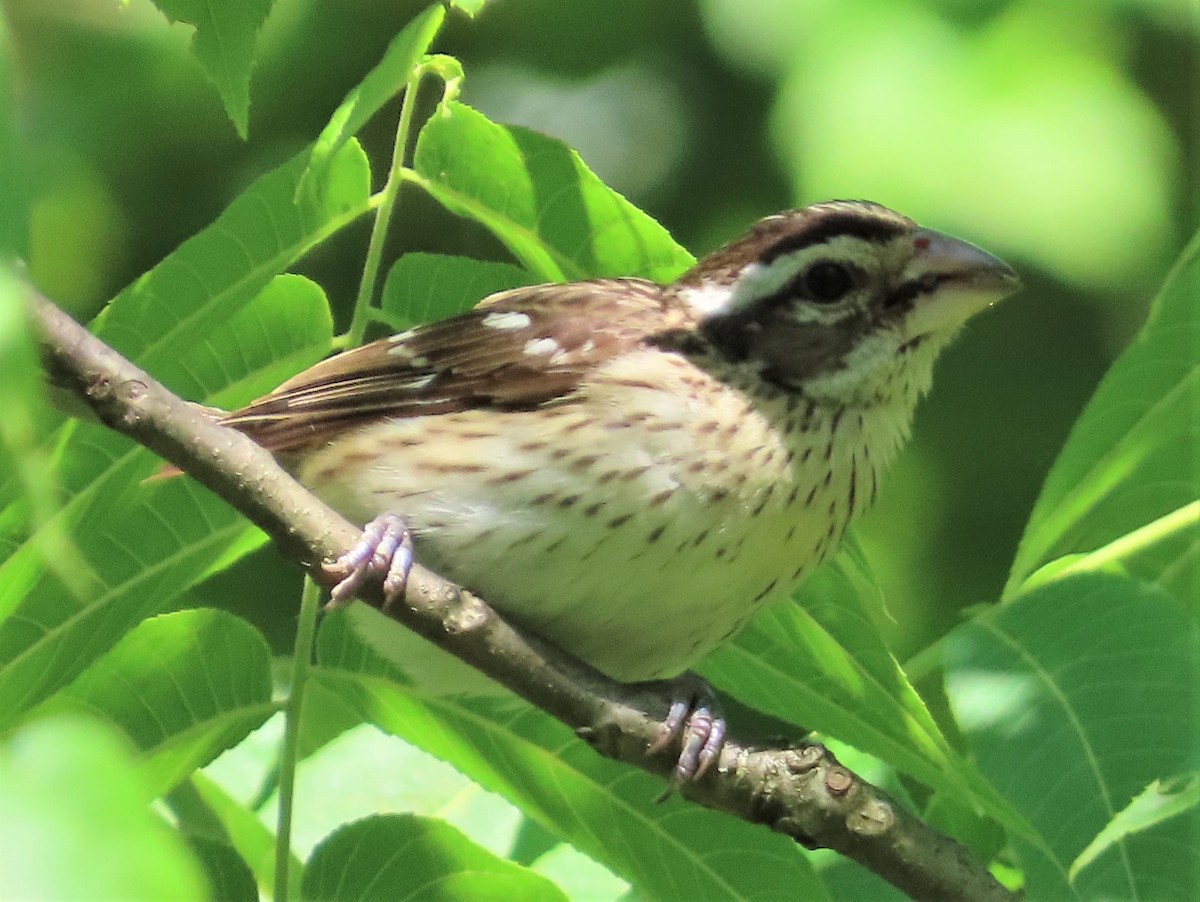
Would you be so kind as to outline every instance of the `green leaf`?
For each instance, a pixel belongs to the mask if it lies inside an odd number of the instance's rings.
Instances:
[[[89,591],[79,597],[66,590],[58,576],[41,565],[35,541],[23,541],[0,565],[0,619],[0,669],[0,723],[10,723],[77,675],[140,620],[168,609],[179,595],[232,547],[249,547],[244,538],[250,527],[224,503],[184,477],[148,485],[143,482],[158,466],[157,457],[100,426],[75,423],[64,428],[57,476],[68,498],[51,521],[70,537],[82,561],[78,575]],[[235,384],[244,396],[267,390],[278,381],[279,368],[308,364],[325,355],[331,343],[331,317],[322,292],[305,279],[291,275],[273,281],[254,300],[186,345],[175,344],[168,368],[177,381],[197,390],[193,397],[209,398]],[[157,281],[158,267],[142,281]],[[153,345],[154,354],[165,353],[163,346]],[[176,266],[170,257],[160,267]]]
[[[191,775],[191,782],[197,794],[207,806],[209,811],[220,823],[228,843],[247,864],[254,875],[258,886],[266,890],[274,887],[275,859],[275,836],[256,813],[230,796],[221,786],[203,772]],[[300,883],[303,873],[303,864],[293,856],[288,872],[290,898],[300,898]]]
[[[744,822],[676,800],[656,804],[662,782],[629,767],[604,760],[560,723],[516,698],[370,609],[357,607],[324,620],[318,639],[318,665],[312,680],[341,695],[369,721],[448,762],[485,788],[505,797],[554,835],[622,876],[648,897],[721,899],[791,897],[819,900],[827,896],[808,863],[790,840]],[[453,677],[465,671],[489,693],[475,697],[431,694],[403,684],[405,675],[356,638],[360,631],[369,636],[373,647],[389,647],[427,675],[438,674],[428,684],[449,686]]]
[[[259,32],[273,5],[273,0],[151,0],[170,21],[180,21],[196,27],[191,49],[207,75],[217,89],[227,112],[240,137],[246,139],[248,131],[250,77]]]
[[[1068,885],[1071,864],[1135,797],[1153,780],[1187,772],[1195,766],[1195,714],[1200,698],[1200,632],[1174,599],[1155,586],[1105,574],[1085,574],[1041,586],[953,631],[945,640],[946,686],[957,721],[974,749],[981,770],[1034,827],[1042,849],[1014,836],[1031,898],[1192,899],[1200,890],[1200,849],[1194,842],[1200,822],[1194,810],[1139,833],[1121,836]]]
[[[1019,546],[1005,594],[1011,597],[1038,567],[1070,553],[1095,553],[1093,560],[1074,561],[1071,571],[1118,562],[1132,575],[1161,584],[1186,601],[1195,601],[1194,588],[1200,581],[1200,355],[1200,233],[1184,252],[1154,303],[1147,324],[1106,375],[1077,423],[1050,473]]]
[[[0,751],[0,858],[3,862],[3,895],[13,899],[201,899],[210,897],[202,871],[179,838],[147,807],[147,791],[124,743],[108,727],[75,717],[40,721],[12,734]]]
[[[566,900],[566,896],[549,880],[529,870],[493,855],[445,823],[412,815],[383,815],[352,823],[336,831],[316,848],[305,870],[303,888],[306,900],[386,899],[493,900]]]
[[[453,0],[449,5],[463,12],[468,16],[473,18],[481,11],[489,0]]]
[[[1082,871],[1125,837],[1150,828],[1171,818],[1191,814],[1200,806],[1200,775],[1194,773],[1187,778],[1178,780],[1155,780],[1108,823],[1071,865],[1069,878],[1073,883]]]
[[[212,610],[190,610],[143,621],[64,690],[41,707],[48,712],[87,712],[102,716],[124,732],[142,753],[146,780],[154,795],[162,794],[244,738],[278,710],[271,697],[270,654],[264,639],[252,626],[228,613]]]
[[[484,298],[493,293],[530,284],[535,278],[526,270],[507,264],[474,260],[469,258],[425,253],[408,253],[399,258],[387,275],[381,299],[381,318],[391,327],[399,331],[417,324],[444,318],[467,311]]]
[[[417,183],[453,213],[478,221],[495,234],[523,266],[545,281],[570,281],[592,277],[640,276],[658,281],[670,281],[691,265],[694,259],[657,223],[603,183],[586,166],[576,152],[560,142],[524,128],[499,125],[462,103],[443,103],[420,131],[414,159],[414,171],[406,171],[406,178]]]
[[[26,257],[28,250],[28,207],[26,163],[17,134],[14,101],[16,94],[13,78],[12,53],[7,22],[0,16],[0,171],[6,175],[0,182],[0,266],[7,266],[12,259]]]
[[[427,51],[442,24],[445,14],[442,6],[434,4],[411,21],[390,43],[381,60],[345,98],[335,111],[312,147],[308,165],[297,187],[297,197],[312,193],[326,184],[326,171],[334,154],[391,98],[403,90],[412,72]]]
[[[246,864],[236,852],[226,844],[189,835],[187,839],[188,847],[203,868],[212,890],[212,898],[226,902],[259,902],[260,897],[254,876]]]
[[[901,668],[883,643],[875,613],[863,605],[864,586],[858,557],[839,555],[831,566],[819,569],[800,591],[795,601],[773,606],[756,617],[736,640],[717,649],[703,660],[699,671],[716,686],[753,708],[795,724],[830,735],[880,759],[973,810],[983,810],[1018,833],[1029,829],[1022,819],[950,745]]]
[[[236,198],[214,223],[191,238],[117,296],[97,318],[93,330],[108,343],[170,387],[187,372],[179,357],[207,337],[275,277],[314,247],[368,210],[370,169],[358,142],[351,141],[336,152],[327,173],[327,186],[318,199],[294,201],[298,181],[305,168],[307,153],[302,153],[261,178]]]

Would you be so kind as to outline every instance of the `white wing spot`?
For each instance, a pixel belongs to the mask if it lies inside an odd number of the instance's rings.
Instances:
[[[421,376],[406,380],[401,383],[406,389],[417,390],[421,389],[427,386],[436,378],[436,374],[428,374]]]
[[[495,312],[487,314],[482,321],[484,326],[491,328],[506,330],[513,330],[528,327],[532,321],[527,314],[511,311],[505,312]]]
[[[529,340],[524,347],[524,354],[531,356],[552,354],[560,349],[558,343],[552,338],[545,337]]]
[[[411,338],[415,335],[417,330],[413,329],[409,329],[393,335],[388,338],[389,342],[394,344],[405,341]]]
[[[414,354],[411,349],[402,344],[398,344],[387,351],[387,355],[397,357],[410,365],[417,367],[424,367],[429,365],[429,359],[423,356]]]

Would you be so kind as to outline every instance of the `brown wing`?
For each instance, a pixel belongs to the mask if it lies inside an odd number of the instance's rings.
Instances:
[[[665,307],[661,286],[639,279],[610,279],[575,283],[532,286],[494,295],[466,314],[419,327],[329,358],[292,378],[271,393],[224,417],[224,421],[273,451],[291,450],[321,441],[379,418],[424,416],[481,407],[528,409],[571,394],[589,370],[663,329],[679,325],[680,314]]]

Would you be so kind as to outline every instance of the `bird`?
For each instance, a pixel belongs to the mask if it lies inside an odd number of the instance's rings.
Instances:
[[[617,681],[628,683],[673,679],[738,632],[760,609],[784,599],[836,549],[848,526],[876,499],[882,477],[907,439],[917,403],[930,387],[935,359],[970,317],[1018,289],[1017,273],[992,254],[873,202],[838,199],[768,216],[667,284],[632,277],[534,285],[492,294],[469,311],[348,350],[316,364],[222,420],[270,450],[304,485],[351,521],[366,524],[362,541],[337,563],[343,578],[332,595],[343,603],[372,575],[381,578],[388,598],[399,595],[413,558],[484,598],[512,623],[552,642]],[[672,702],[659,745],[683,736],[678,778],[700,778],[720,749],[725,726],[714,701],[702,693]]]

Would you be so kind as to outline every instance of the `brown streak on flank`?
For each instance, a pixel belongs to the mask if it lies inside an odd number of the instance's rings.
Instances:
[[[497,476],[491,477],[485,481],[487,485],[497,486],[515,483],[526,479],[532,476],[534,472],[533,470],[516,470],[503,473]]]
[[[752,604],[757,604],[764,600],[774,589],[778,583],[778,579],[774,579],[752,599]]]
[[[654,507],[659,507],[666,503],[674,494],[675,490],[671,488],[669,488],[652,497],[649,501],[649,506]]]
[[[497,434],[493,431],[479,430],[466,430],[456,433],[456,437],[463,440],[480,439],[488,439],[495,438]]]
[[[798,483],[793,485],[786,502],[786,506],[790,507],[795,503],[799,495],[800,490],[800,486]]]
[[[824,485],[827,489],[831,485],[833,474],[832,468],[826,470],[824,481]]]
[[[847,519],[853,517],[855,513],[857,490],[857,484],[858,462],[857,455],[853,453],[852,457],[849,488]]]
[[[618,528],[632,519],[633,515],[632,513],[622,515],[618,516],[608,521],[607,526],[612,529]]]
[[[794,523],[789,529],[785,538],[785,542],[790,542],[793,538],[798,528],[798,524]]]
[[[798,581],[802,576],[806,568],[806,564],[801,564],[794,572],[792,578],[793,581]]]
[[[584,515],[588,517],[593,517],[602,510],[605,505],[605,501],[600,501],[587,506],[583,511]]]
[[[615,470],[609,470],[600,474],[596,480],[598,485],[604,485],[614,480],[621,475],[621,471]]]
[[[805,449],[801,458],[801,463],[806,463],[810,458],[812,454],[813,448],[810,446]]]
[[[710,533],[710,529],[705,529],[697,535],[695,539],[692,542],[693,547],[698,547],[704,542]]]
[[[704,471],[708,468],[707,460],[701,459],[692,462],[687,466],[686,471],[694,474],[698,474]]]
[[[602,455],[585,455],[572,460],[570,464],[570,469],[579,472],[586,472],[602,459]]]
[[[584,428],[591,424],[593,421],[585,417],[578,417],[575,421],[562,427],[562,431],[568,433],[572,433]]]
[[[539,495],[530,500],[530,504],[533,506],[541,506],[547,504],[555,499],[556,496],[552,492],[548,492]]]
[[[665,532],[666,526],[662,525],[657,527],[648,534],[647,539],[649,543],[655,543],[662,535]]]
[[[568,536],[562,536],[545,549],[545,553],[548,554],[555,552],[566,542]]]
[[[474,474],[486,472],[490,467],[481,464],[447,463],[440,463],[438,464],[424,464],[422,468],[436,473],[449,475],[456,474]]]
[[[360,451],[356,452],[348,452],[341,454],[333,468],[335,474],[339,468],[347,465],[366,464],[372,463],[378,460],[378,455],[367,451]],[[331,473],[327,473],[326,470],[331,468],[324,468],[320,475],[325,476],[334,475]]]
[[[720,559],[724,558],[728,551],[726,547],[721,547],[716,550],[715,555],[716,559]]]
[[[542,451],[548,447],[549,443],[545,441],[530,441],[518,445],[518,450],[527,453],[534,453]]]
[[[703,434],[711,434],[719,431],[720,425],[716,420],[708,420],[697,426],[697,431]]]
[[[651,381],[640,379],[625,377],[616,377],[605,380],[611,384],[625,387],[649,390],[658,390],[660,386]]]
[[[565,459],[572,453],[570,449],[564,448],[554,448],[549,455],[552,460],[559,461]]]
[[[383,437],[380,441],[381,446],[385,449],[392,448],[406,449],[421,446],[426,440],[422,437],[406,437],[402,438],[392,437]]]
[[[631,482],[636,480],[646,473],[651,468],[648,466],[644,466],[631,469],[620,474],[620,480],[627,482]]]
[[[804,503],[806,507],[811,506],[813,502],[816,495],[817,490],[817,486],[814,484],[806,498]]]
[[[709,496],[711,502],[719,502],[725,500],[730,494],[730,490],[725,488],[717,488],[712,491]]]
[[[574,506],[580,499],[582,495],[572,495],[561,498],[558,502],[558,506],[563,509],[568,509]]]
[[[771,499],[774,489],[774,484],[771,484],[763,494],[763,497],[753,510],[751,515],[756,516],[761,514]]]

